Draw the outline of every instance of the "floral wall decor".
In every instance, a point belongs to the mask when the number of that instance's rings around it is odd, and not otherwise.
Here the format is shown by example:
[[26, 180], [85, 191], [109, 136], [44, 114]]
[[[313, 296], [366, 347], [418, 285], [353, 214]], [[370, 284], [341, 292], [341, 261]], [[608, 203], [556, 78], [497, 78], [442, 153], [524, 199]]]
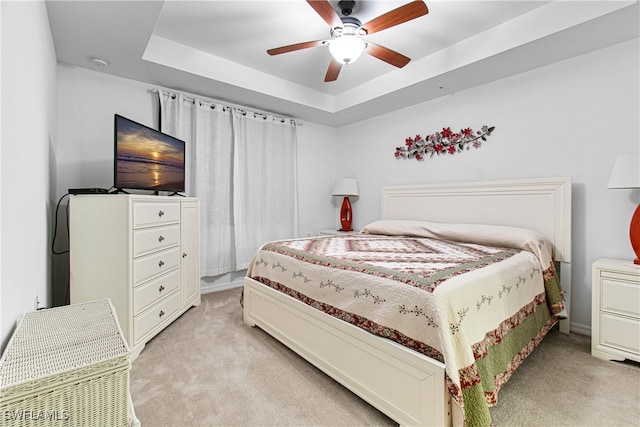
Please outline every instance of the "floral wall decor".
[[414, 137], [410, 137], [405, 140], [405, 146], [396, 147], [395, 157], [422, 160], [427, 156], [431, 158], [435, 155], [448, 154], [453, 154], [471, 149], [469, 147], [479, 148], [486, 139], [495, 130], [494, 126], [489, 127], [485, 125], [480, 130], [476, 131], [470, 128], [461, 129], [458, 133], [451, 131], [450, 127], [444, 128], [440, 131], [423, 138], [419, 134]]

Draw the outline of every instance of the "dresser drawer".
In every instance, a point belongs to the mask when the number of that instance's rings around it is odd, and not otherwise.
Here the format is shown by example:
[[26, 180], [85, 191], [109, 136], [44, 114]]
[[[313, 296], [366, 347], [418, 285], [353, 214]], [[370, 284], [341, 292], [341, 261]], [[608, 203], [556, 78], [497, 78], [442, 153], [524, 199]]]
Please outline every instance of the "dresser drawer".
[[148, 201], [144, 202], [140, 201], [133, 202], [133, 227], [137, 228], [175, 223], [179, 222], [180, 216], [180, 202], [156, 202]]
[[602, 278], [602, 286], [601, 309], [610, 312], [640, 318], [640, 286], [634, 283], [618, 280]]
[[180, 282], [180, 274], [179, 270], [175, 269], [165, 275], [159, 277], [134, 288], [133, 295], [134, 315], [136, 315], [148, 307], [152, 305], [167, 295], [179, 288]]
[[180, 263], [180, 247], [175, 247], [158, 252], [133, 259], [133, 271], [134, 287], [150, 279], [158, 276], [178, 267]]
[[134, 257], [136, 257], [174, 246], [178, 245], [180, 241], [180, 228], [179, 224], [164, 226], [139, 229], [134, 231], [133, 242], [133, 247]]
[[176, 291], [141, 313], [134, 317], [134, 342], [136, 343], [143, 337], [166, 320], [172, 317], [180, 308], [180, 292]]
[[600, 344], [636, 354], [640, 355], [640, 320], [606, 313], [601, 313], [600, 318]]

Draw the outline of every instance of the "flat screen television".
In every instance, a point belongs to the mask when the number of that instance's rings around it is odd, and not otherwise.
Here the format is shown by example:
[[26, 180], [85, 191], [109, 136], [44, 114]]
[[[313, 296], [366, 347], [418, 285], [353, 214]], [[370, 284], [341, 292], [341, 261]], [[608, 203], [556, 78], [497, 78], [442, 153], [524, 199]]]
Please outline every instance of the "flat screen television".
[[161, 191], [177, 193], [185, 191], [185, 142], [119, 115], [115, 113], [114, 124], [114, 188], [119, 192], [126, 192], [125, 189], [136, 190], [152, 190], [156, 194]]

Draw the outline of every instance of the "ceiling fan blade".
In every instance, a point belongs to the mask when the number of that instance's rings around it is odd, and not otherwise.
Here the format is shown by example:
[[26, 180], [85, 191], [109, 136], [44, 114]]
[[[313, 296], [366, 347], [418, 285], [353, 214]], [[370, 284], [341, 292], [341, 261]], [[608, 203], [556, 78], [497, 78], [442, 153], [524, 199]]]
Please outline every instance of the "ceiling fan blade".
[[324, 44], [324, 40], [319, 40], [317, 41], [313, 41], [294, 44], [280, 47], [267, 50], [268, 55], [276, 55], [290, 52], [309, 48], [319, 46]]
[[368, 34], [372, 34], [414, 19], [427, 14], [428, 13], [428, 9], [425, 3], [421, 0], [417, 0], [397, 8], [377, 17], [366, 23], [361, 27], [366, 30]]
[[342, 22], [339, 16], [328, 1], [329, 0], [307, 0], [307, 2], [323, 19], [330, 27], [330, 28], [334, 28], [338, 26], [342, 26]]
[[367, 42], [367, 46], [365, 52], [370, 55], [399, 68], [404, 67], [411, 59], [397, 52], [383, 46], [379, 45], [369, 42]]
[[339, 74], [341, 69], [342, 65], [334, 59], [332, 58], [327, 71], [324, 82], [328, 82], [337, 80]]

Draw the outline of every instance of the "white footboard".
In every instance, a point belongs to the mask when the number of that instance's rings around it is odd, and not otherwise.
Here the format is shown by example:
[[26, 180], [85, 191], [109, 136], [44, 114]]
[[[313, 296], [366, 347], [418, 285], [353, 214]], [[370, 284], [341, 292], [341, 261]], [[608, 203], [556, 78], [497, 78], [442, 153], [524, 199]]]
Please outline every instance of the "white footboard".
[[447, 426], [451, 424], [451, 409], [444, 382], [444, 364], [408, 349], [394, 342], [374, 335], [352, 325], [314, 309], [299, 301], [249, 278], [244, 279], [244, 322], [251, 326], [258, 326], [353, 392], [401, 425]]

